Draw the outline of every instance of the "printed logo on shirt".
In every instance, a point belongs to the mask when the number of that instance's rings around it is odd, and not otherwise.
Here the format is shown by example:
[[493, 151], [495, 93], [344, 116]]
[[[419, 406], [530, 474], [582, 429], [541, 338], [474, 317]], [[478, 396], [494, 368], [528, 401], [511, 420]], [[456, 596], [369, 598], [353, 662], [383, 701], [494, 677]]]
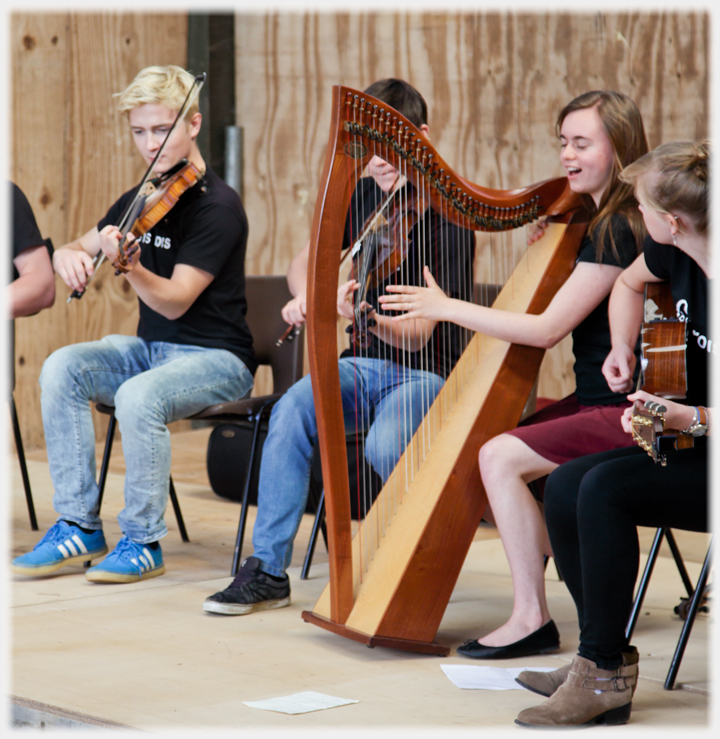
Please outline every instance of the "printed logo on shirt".
[[157, 236], [153, 237], [151, 232], [147, 232], [138, 240], [142, 244], [148, 244], [152, 243], [156, 248], [161, 248], [167, 250], [171, 249], [171, 241], [170, 237]]
[[712, 340], [701, 334], [697, 331], [693, 330], [692, 335], [696, 338], [699, 348], [710, 353], [715, 354], [717, 353], [716, 348]]
[[687, 300], [681, 298], [676, 304], [676, 311], [678, 320], [682, 322], [688, 322], [689, 318], [688, 311], [688, 305]]
[[[696, 339], [698, 347], [702, 350], [713, 354], [717, 353], [713, 341], [697, 331], [696, 329], [691, 331], [692, 336]], [[676, 307], [677, 317], [679, 321], [687, 323], [689, 319], [687, 300], [682, 299], [677, 302]]]

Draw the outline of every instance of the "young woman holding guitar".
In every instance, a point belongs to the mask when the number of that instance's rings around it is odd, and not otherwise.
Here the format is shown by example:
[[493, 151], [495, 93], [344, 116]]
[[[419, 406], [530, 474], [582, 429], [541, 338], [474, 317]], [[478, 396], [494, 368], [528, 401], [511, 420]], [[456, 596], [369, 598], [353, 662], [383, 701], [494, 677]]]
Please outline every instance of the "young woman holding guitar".
[[[713, 432], [713, 411], [707, 407], [709, 360], [715, 349], [708, 327], [707, 300], [713, 275], [708, 234], [709, 143], [676, 142], [659, 147], [625, 169], [621, 177], [633, 185], [649, 234], [642, 255], [619, 277], [612, 292], [609, 307], [612, 347], [602, 369], [610, 387], [619, 393], [633, 390], [634, 350], [642, 323], [645, 283], [669, 282], [678, 319], [687, 324], [687, 396], [684, 402], [662, 399], [641, 389], [628, 395], [628, 400], [662, 404], [666, 409], [662, 414], [666, 428], [678, 429], [693, 440], [693, 446], [668, 453], [666, 467], [656, 462], [638, 446], [591, 455], [564, 464], [549, 476], [545, 490], [545, 515], [554, 555], [577, 607], [581, 632], [578, 654], [571, 665], [551, 673], [522, 672], [517, 681], [534, 691], [551, 698], [540, 706], [522, 711], [517, 720], [521, 726], [546, 727], [627, 723], [638, 675], [637, 652], [626, 643], [625, 629], [632, 602], [639, 561], [637, 526], [677, 528], [705, 532], [708, 526], [707, 483], [708, 436]], [[627, 433], [631, 431], [633, 409], [628, 407], [622, 420]]]

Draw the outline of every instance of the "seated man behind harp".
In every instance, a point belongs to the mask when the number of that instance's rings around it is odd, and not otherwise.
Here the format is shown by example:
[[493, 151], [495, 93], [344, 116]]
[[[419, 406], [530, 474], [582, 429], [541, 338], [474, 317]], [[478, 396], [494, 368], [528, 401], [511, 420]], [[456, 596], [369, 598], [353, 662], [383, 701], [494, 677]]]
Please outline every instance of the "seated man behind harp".
[[[421, 285], [423, 264], [435, 263], [441, 284], [453, 295], [467, 295], [472, 288], [475, 235], [450, 224], [428, 207], [403, 237], [407, 238], [407, 252], [402, 269], [370, 287], [364, 297], [368, 307], [364, 329], [356, 326], [350, 348], [344, 351], [339, 361], [341, 391], [346, 430], [366, 432], [365, 456], [382, 479], [386, 480], [463, 350], [463, 331], [456, 326], [420, 320], [402, 332], [388, 317], [377, 314], [373, 306], [386, 285], [407, 279]], [[253, 534], [254, 555], [244, 561], [234, 581], [223, 591], [205, 599], [203, 611], [227, 615], [238, 615], [290, 605], [290, 586], [286, 570], [291, 561], [294, 538], [306, 506], [314, 448], [318, 435], [310, 375], [306, 375], [283, 396], [272, 412], [259, 475], [258, 508]], [[347, 216], [343, 249], [354, 245], [354, 252], [369, 248], [363, 235], [367, 221], [396, 189], [406, 188], [397, 170], [376, 155], [366, 168], [370, 176], [359, 180]], [[402, 113], [427, 137], [427, 105], [418, 91], [400, 79], [384, 79], [373, 84], [365, 91]], [[288, 272], [288, 283], [294, 298], [282, 309], [285, 320], [297, 326], [305, 322], [309, 242], [293, 261]], [[360, 288], [357, 280], [350, 279], [338, 289], [338, 314], [353, 321], [352, 295]], [[406, 410], [398, 429], [398, 404]]]

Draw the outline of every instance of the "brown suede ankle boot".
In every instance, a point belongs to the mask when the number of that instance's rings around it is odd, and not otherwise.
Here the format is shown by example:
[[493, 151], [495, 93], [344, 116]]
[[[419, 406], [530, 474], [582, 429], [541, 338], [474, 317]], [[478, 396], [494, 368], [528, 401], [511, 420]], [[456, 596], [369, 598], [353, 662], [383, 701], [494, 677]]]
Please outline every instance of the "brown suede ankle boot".
[[551, 696], [565, 681], [571, 669], [572, 663], [569, 663], [558, 669], [550, 672], [539, 672], [527, 670], [520, 673], [516, 679], [519, 684], [531, 691], [547, 697]]
[[[521, 672], [515, 681], [527, 689], [544, 696], [549, 697], [562, 685], [570, 671], [571, 667], [571, 662], [557, 670], [550, 672], [539, 672], [528, 670]], [[638, 664], [639, 656], [637, 650], [634, 646], [628, 646], [622, 654], [623, 664], [625, 666]], [[632, 693], [634, 695], [637, 684], [632, 685]]]
[[627, 723], [630, 717], [633, 688], [637, 681], [638, 665], [622, 665], [615, 670], [601, 670], [591, 661], [576, 655], [566, 679], [547, 701], [539, 706], [522, 711], [516, 720], [519, 725], [533, 727], [562, 727], [598, 724], [614, 725]]

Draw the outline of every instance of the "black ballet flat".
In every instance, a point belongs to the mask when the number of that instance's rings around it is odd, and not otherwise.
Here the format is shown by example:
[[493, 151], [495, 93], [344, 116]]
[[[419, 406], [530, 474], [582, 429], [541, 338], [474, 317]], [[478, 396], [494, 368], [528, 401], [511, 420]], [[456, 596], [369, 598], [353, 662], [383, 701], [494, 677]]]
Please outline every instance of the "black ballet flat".
[[502, 659], [515, 658], [547, 653], [558, 650], [560, 646], [559, 631], [552, 620], [526, 637], [511, 644], [496, 647], [483, 645], [476, 640], [469, 640], [457, 648], [457, 653], [463, 656], [475, 659]]

